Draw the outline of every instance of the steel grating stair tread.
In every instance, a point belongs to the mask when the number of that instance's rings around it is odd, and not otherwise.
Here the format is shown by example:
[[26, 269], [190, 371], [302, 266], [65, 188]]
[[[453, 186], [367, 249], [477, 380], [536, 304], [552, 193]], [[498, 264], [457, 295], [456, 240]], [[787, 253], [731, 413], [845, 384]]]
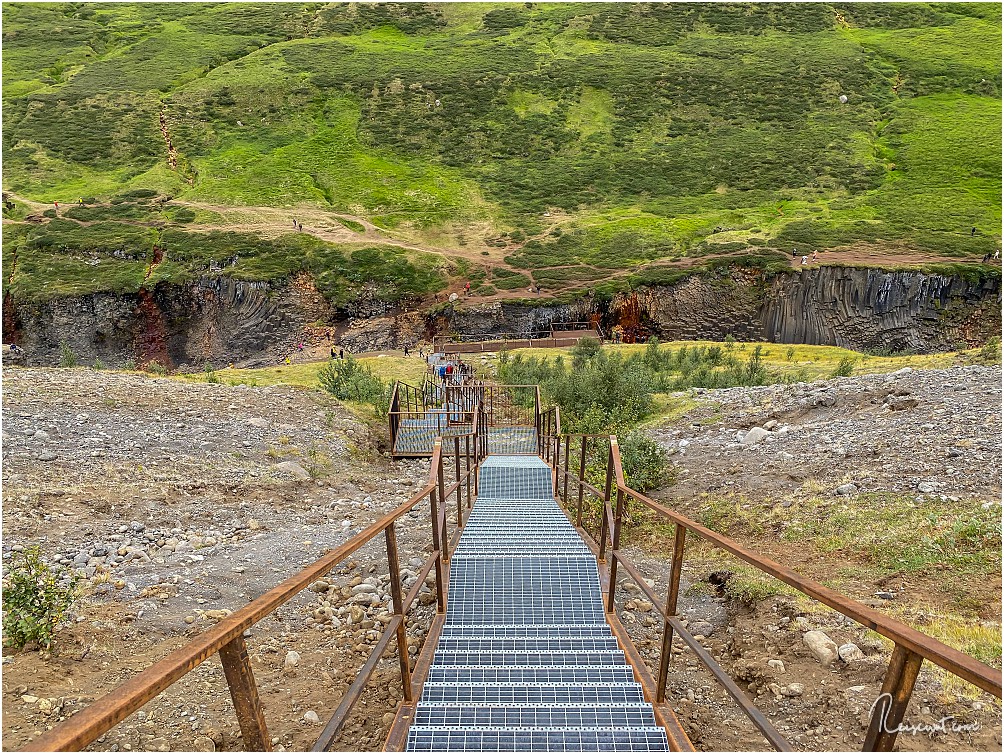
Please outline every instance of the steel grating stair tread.
[[445, 621], [408, 735], [408, 751], [668, 751], [668, 740], [606, 620], [595, 558], [553, 497], [553, 477], [547, 465], [534, 454], [535, 447], [513, 451], [507, 443], [514, 437], [529, 437], [536, 446], [536, 434], [511, 431], [499, 446], [512, 455], [489, 455], [479, 467], [478, 496], [452, 559]]

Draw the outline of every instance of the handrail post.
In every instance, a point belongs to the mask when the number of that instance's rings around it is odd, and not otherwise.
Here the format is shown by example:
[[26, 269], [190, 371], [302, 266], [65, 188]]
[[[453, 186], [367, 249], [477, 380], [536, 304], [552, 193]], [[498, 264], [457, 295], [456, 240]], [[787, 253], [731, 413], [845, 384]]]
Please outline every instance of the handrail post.
[[584, 434], [581, 437], [581, 447], [580, 462], [578, 480], [578, 497], [576, 511], [576, 526], [582, 528], [582, 513], [584, 490], [583, 486], [587, 451], [588, 436]]
[[896, 643], [883, 683], [881, 692], [872, 707], [872, 713], [862, 751], [892, 751], [924, 657]]
[[394, 522], [392, 521], [385, 530], [385, 536], [388, 560], [390, 568], [390, 583], [394, 613], [401, 618], [396, 630], [404, 702], [412, 701], [411, 675], [407, 641], [406, 618], [403, 608], [398, 550]]
[[553, 493], [554, 497], [558, 497], [560, 482], [560, 477], [558, 472], [560, 467], [561, 437], [557, 435], [556, 439], [555, 452], [553, 461], [554, 477], [554, 485]]
[[612, 543], [609, 571], [609, 579], [607, 612], [613, 613], [615, 609], [615, 596], [617, 581], [617, 557], [620, 543], [621, 525], [626, 499], [623, 491], [618, 486], [616, 507], [614, 515]]
[[470, 434], [465, 435], [465, 454], [466, 464], [465, 462], [467, 497], [467, 505], [469, 509], [472, 504], [472, 486], [471, 475], [472, 464], [471, 451]]
[[439, 518], [436, 491], [434, 487], [429, 493], [430, 499], [430, 508], [432, 528], [433, 547], [433, 551], [439, 551], [440, 555], [436, 559], [435, 567], [436, 571], [437, 607], [437, 613], [441, 614], [445, 612], [445, 601], [443, 583], [443, 555], [441, 537], [439, 529]]
[[271, 751], [271, 739], [268, 732], [252, 669], [249, 662], [247, 648], [242, 635], [239, 635], [220, 648], [219, 654], [234, 706], [246, 751]]
[[460, 462], [460, 445], [459, 436], [454, 436], [454, 457], [457, 506], [457, 522], [458, 530], [463, 524], [463, 501], [462, 497], [463, 487], [460, 483], [461, 479]]
[[598, 546], [599, 544], [598, 561], [601, 563], [605, 562], [607, 534], [608, 526], [606, 512], [606, 507], [610, 500], [613, 477], [613, 446], [611, 442], [608, 454], [607, 469], [604, 491], [604, 496], [600, 514], [601, 519]]
[[439, 455], [439, 460], [437, 468], [438, 499], [443, 508], [443, 524], [440, 534], [440, 542], [437, 548], [441, 551], [444, 562], [449, 560], [449, 551], [448, 544], [449, 540], [448, 529], [448, 521], [446, 513], [447, 500], [445, 493], [444, 464], [444, 455], [441, 451]]
[[572, 435], [567, 435], [566, 440], [564, 458], [563, 481], [563, 493], [562, 498], [565, 505], [567, 506], [568, 498], [569, 457]]
[[657, 684], [656, 701], [661, 703], [665, 700], [666, 688], [668, 680], [668, 667], [671, 659], [673, 632], [673, 628], [668, 618], [676, 615], [682, 566], [685, 548], [686, 528], [678, 523], [676, 527], [674, 542], [674, 548], [664, 614], [665, 614]]

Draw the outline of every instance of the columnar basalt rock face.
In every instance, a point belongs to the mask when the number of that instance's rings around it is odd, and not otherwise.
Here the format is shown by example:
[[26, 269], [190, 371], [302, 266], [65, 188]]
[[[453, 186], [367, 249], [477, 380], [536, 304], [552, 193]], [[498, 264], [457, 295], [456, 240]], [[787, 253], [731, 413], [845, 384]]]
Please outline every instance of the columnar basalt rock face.
[[[729, 334], [738, 339], [842, 346], [858, 350], [881, 349], [927, 351], [946, 350], [980, 344], [1001, 330], [1000, 279], [966, 280], [961, 277], [937, 275], [909, 271], [893, 272], [871, 269], [824, 267], [771, 277], [734, 270], [720, 277], [694, 276], [675, 286], [644, 288], [637, 293], [649, 329], [665, 339], [699, 339], [720, 340]], [[611, 311], [614, 317], [626, 298], [614, 300]]]
[[99, 359], [110, 366], [155, 361], [171, 368], [183, 365], [200, 366], [205, 362], [226, 363], [280, 349], [307, 324], [328, 315], [328, 305], [312, 286], [295, 282], [279, 285], [220, 277], [204, 278], [185, 286], [163, 285], [126, 295], [100, 294], [17, 305], [20, 327], [18, 335], [29, 364], [55, 364], [60, 360], [60, 344], [65, 342], [83, 365]]
[[465, 335], [479, 335], [488, 338], [499, 336], [512, 336], [524, 338], [538, 336], [548, 332], [552, 323], [564, 323], [589, 320], [590, 316], [598, 311], [598, 304], [590, 297], [570, 304], [548, 305], [535, 305], [527, 303], [507, 303], [500, 301], [479, 305], [458, 307], [447, 316], [442, 324], [449, 328], [447, 332]]
[[5, 305], [5, 318], [17, 329], [4, 337], [24, 347], [29, 365], [52, 365], [60, 361], [60, 343], [65, 342], [83, 365], [99, 359], [111, 366], [156, 361], [170, 368], [239, 362], [267, 363], [290, 353], [311, 323], [353, 317], [336, 328], [342, 344], [353, 351], [400, 348], [447, 332], [489, 338], [504, 336], [525, 338], [547, 333], [551, 325], [600, 319], [609, 330], [629, 309], [640, 318], [641, 330], [668, 340], [702, 339], [721, 340], [730, 335], [739, 340], [836, 345], [858, 350], [937, 351], [978, 345], [1001, 331], [1001, 280], [987, 277], [973, 282], [958, 276], [836, 267], [826, 267], [768, 276], [761, 271], [732, 268], [713, 274], [692, 276], [673, 286], [650, 286], [606, 302], [589, 296], [572, 303], [501, 302], [478, 304], [469, 299], [433, 316], [422, 314], [419, 304], [396, 309], [375, 300], [365, 302], [366, 312], [334, 311], [307, 276], [279, 283], [240, 281], [225, 277], [202, 278], [184, 286], [162, 284], [130, 295], [102, 294]]

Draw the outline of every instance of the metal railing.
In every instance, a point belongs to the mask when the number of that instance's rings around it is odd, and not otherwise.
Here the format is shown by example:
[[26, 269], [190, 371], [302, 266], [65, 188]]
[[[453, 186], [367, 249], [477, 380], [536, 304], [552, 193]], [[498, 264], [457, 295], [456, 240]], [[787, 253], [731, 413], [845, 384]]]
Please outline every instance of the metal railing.
[[[384, 534], [393, 608], [392, 617], [311, 750], [326, 751], [338, 735], [387, 648], [396, 641], [403, 697], [407, 704], [416, 699], [422, 684], [413, 680], [407, 641], [407, 617], [428, 575], [434, 570], [438, 626], [445, 615], [447, 591], [444, 570], [456, 545], [477, 488], [478, 466], [487, 451], [484, 434], [485, 424], [478, 406], [474, 408], [471, 433], [436, 440], [427, 483], [412, 498], [327, 554], [68, 719], [21, 748], [25, 751], [74, 751], [87, 746], [214, 655], [218, 653], [233, 702], [246, 751], [271, 751], [271, 741], [243, 634], [284, 605], [376, 537]], [[426, 500], [430, 506], [432, 553], [425, 559], [408, 594], [403, 594], [395, 523]], [[450, 535], [447, 502], [456, 495], [455, 531]], [[447, 461], [452, 458], [453, 482], [446, 485]]]
[[[924, 659], [1001, 699], [1002, 691], [1001, 671], [827, 587], [749, 549], [626, 486], [617, 438], [609, 435], [561, 434], [559, 412], [553, 408], [543, 414], [542, 456], [554, 470], [554, 493], [573, 517], [576, 526], [596, 555], [606, 584], [606, 610], [612, 623], [616, 620], [615, 600], [619, 568], [624, 570], [646, 596], [664, 623], [657, 669], [653, 677], [636, 649], [628, 652], [652, 702], [664, 705], [674, 633], [689, 647], [777, 751], [792, 750], [789, 743], [681, 622], [677, 608], [687, 532], [751, 565], [892, 641], [895, 646], [865, 736], [863, 751], [891, 751]], [[648, 585], [636, 565], [621, 550], [624, 515], [632, 500], [676, 525], [668, 588], [664, 600]], [[585, 480], [590, 470], [605, 478], [601, 489]], [[617, 634], [630, 642], [625, 631]]]

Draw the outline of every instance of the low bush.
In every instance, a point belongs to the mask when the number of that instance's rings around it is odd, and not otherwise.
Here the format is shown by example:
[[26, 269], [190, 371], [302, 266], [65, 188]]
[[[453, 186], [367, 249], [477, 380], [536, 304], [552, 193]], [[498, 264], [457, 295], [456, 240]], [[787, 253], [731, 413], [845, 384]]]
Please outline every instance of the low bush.
[[345, 359], [331, 359], [317, 374], [322, 387], [329, 393], [340, 400], [353, 401], [371, 404], [378, 415], [385, 415], [388, 409], [389, 401], [388, 386], [367, 366], [348, 355]]
[[19, 552], [13, 551], [4, 573], [2, 590], [3, 606], [3, 645], [20, 649], [31, 643], [36, 643], [40, 648], [49, 649], [54, 642], [56, 629], [66, 620], [68, 612], [76, 600], [78, 576], [60, 567], [51, 568], [43, 561], [39, 547], [34, 546]]

